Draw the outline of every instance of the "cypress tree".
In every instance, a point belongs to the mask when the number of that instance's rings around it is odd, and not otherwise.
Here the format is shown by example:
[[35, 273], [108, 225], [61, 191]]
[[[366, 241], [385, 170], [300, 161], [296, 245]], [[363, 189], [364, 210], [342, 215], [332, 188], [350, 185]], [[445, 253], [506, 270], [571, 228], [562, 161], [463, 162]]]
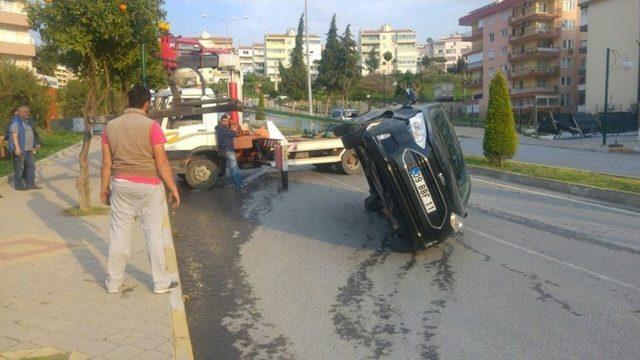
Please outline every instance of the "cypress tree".
[[366, 60], [365, 59], [365, 64], [369, 73], [375, 73], [375, 72], [380, 66], [380, 56], [378, 51], [377, 50], [376, 46], [373, 46], [373, 47], [369, 53]]
[[359, 57], [357, 50], [357, 45], [351, 34], [350, 25], [347, 25], [340, 42], [340, 49], [338, 57], [339, 72], [338, 75], [338, 85], [342, 93], [343, 102], [345, 107], [348, 100], [348, 95], [350, 88], [358, 82], [361, 77], [360, 65], [358, 65]]
[[282, 83], [282, 92], [294, 101], [298, 101], [304, 98], [306, 91], [306, 78], [307, 74], [304, 60], [303, 47], [304, 19], [303, 21], [303, 14], [300, 18], [295, 41], [295, 46], [290, 55], [290, 66], [285, 70], [281, 63], [279, 66]]
[[500, 71], [490, 83], [489, 94], [489, 101], [487, 113], [487, 119], [485, 123], [485, 130], [483, 142], [483, 148], [484, 154], [491, 162], [502, 166], [505, 160], [511, 158], [515, 155], [517, 148], [517, 136], [515, 128], [515, 124], [510, 99], [505, 79]]
[[339, 91], [338, 82], [338, 77], [339, 69], [338, 58], [340, 50], [340, 41], [338, 36], [338, 32], [336, 24], [336, 15], [334, 14], [331, 21], [328, 33], [327, 34], [326, 44], [322, 52], [321, 58], [318, 65], [318, 76], [314, 85], [317, 88], [324, 88], [325, 92], [327, 95], [327, 102], [326, 106], [328, 107], [332, 97]]

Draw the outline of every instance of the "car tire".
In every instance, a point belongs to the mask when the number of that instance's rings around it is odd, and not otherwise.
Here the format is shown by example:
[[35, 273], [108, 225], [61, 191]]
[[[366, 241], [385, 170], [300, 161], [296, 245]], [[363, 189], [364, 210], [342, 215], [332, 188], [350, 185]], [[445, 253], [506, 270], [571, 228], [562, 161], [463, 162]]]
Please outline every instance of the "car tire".
[[376, 212], [382, 209], [383, 207], [381, 202], [376, 196], [372, 195], [371, 195], [364, 200], [365, 209], [370, 212]]
[[348, 149], [342, 154], [341, 161], [338, 165], [339, 170], [347, 175], [358, 175], [363, 173], [363, 169], [361, 164], [354, 149]]
[[220, 168], [215, 162], [205, 157], [197, 157], [189, 161], [186, 169], [185, 178], [190, 187], [197, 189], [208, 189], [214, 186], [218, 181], [220, 174]]

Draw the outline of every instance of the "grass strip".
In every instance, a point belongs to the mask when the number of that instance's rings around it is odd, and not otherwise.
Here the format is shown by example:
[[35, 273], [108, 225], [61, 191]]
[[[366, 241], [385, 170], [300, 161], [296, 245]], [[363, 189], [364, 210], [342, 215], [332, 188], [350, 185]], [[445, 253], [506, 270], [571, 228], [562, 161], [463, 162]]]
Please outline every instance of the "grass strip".
[[541, 178], [595, 187], [604, 189], [636, 193], [640, 193], [640, 178], [629, 177], [577, 170], [575, 169], [534, 164], [511, 161], [507, 161], [502, 167], [492, 164], [485, 157], [470, 155], [465, 155], [465, 161], [467, 165], [489, 168], [504, 171]]
[[[38, 134], [40, 135], [42, 143], [42, 147], [35, 155], [36, 161], [66, 148], [82, 140], [84, 134], [65, 131], [61, 131], [47, 132], [42, 129], [38, 129]], [[0, 159], [0, 177], [1, 177], [13, 172], [13, 161], [10, 157], [5, 159]]]

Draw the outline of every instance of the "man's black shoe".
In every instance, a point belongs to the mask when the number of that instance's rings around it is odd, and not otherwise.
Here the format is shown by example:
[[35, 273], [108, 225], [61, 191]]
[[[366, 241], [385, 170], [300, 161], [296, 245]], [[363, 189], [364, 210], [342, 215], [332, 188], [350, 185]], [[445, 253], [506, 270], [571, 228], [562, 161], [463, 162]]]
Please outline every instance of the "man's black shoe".
[[29, 188], [23, 187], [16, 187], [15, 190], [21, 191], [25, 191], [30, 189]]

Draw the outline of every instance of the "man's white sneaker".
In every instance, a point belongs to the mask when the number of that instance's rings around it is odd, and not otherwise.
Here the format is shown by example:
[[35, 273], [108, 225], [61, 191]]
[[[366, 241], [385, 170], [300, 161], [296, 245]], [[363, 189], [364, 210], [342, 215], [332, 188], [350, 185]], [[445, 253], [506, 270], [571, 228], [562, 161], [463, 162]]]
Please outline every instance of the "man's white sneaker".
[[115, 294], [120, 292], [120, 288], [122, 287], [122, 284], [119, 284], [116, 286], [112, 284], [110, 284], [108, 277], [105, 282], [105, 286], [108, 294]]
[[170, 292], [178, 288], [179, 284], [178, 282], [171, 282], [168, 287], [164, 288], [154, 288], [153, 292], [156, 294], [160, 294]]

